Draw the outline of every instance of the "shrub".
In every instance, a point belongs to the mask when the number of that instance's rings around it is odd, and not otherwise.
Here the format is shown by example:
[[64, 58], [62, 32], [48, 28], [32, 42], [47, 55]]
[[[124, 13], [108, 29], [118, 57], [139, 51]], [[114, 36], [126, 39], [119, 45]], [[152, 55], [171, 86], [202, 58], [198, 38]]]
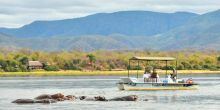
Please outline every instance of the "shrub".
[[109, 66], [110, 69], [115, 69], [115, 65], [112, 63], [110, 63]]
[[193, 69], [196, 69], [201, 70], [202, 68], [200, 65], [196, 64], [194, 66], [193, 64]]
[[15, 67], [9, 66], [5, 68], [5, 71], [8, 72], [17, 72], [22, 71], [20, 69]]
[[59, 67], [55, 66], [46, 66], [44, 69], [47, 71], [59, 71]]

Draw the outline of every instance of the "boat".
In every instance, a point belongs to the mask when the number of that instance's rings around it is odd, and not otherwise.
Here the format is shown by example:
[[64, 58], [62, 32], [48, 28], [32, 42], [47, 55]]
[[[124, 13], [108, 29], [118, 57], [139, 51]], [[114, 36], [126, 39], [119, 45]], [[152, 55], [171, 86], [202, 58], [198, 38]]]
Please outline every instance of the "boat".
[[[177, 62], [176, 58], [170, 57], [133, 57], [129, 59], [129, 62], [128, 75], [129, 76], [120, 78], [119, 82], [117, 84], [119, 90], [138, 91], [144, 91], [163, 90], [194, 90], [198, 89], [198, 84], [194, 82], [192, 78], [186, 79], [182, 79], [177, 77], [177, 70], [175, 71], [176, 73], [175, 80], [173, 80], [171, 79], [169, 74], [168, 73], [168, 62], [172, 61], [176, 61], [176, 68], [177, 66]], [[135, 77], [131, 77], [131, 75], [130, 71], [131, 61], [133, 62], [137, 62], [138, 66], [136, 67], [140, 67], [140, 62], [147, 62], [148, 65], [150, 61], [151, 62], [165, 62], [166, 64], [166, 73], [164, 78], [158, 78], [160, 77], [153, 78], [149, 78], [152, 80], [146, 81], [142, 79], [144, 78], [138, 78], [139, 76], [138, 70], [137, 69], [137, 74]]]

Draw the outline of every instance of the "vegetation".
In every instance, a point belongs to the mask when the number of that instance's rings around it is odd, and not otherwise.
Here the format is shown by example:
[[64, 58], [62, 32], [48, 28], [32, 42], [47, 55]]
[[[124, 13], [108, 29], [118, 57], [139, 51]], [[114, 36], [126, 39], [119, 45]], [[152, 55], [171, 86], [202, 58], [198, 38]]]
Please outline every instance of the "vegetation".
[[[23, 72], [0, 72], [0, 77], [13, 77], [17, 76], [21, 77], [32, 76], [111, 76], [109, 75], [116, 76], [125, 76], [129, 73], [125, 70], [121, 71], [76, 71], [69, 70], [67, 71], [46, 71], [48, 72], [43, 71], [39, 71]], [[197, 73], [199, 74], [203, 73], [207, 74], [215, 74], [220, 73], [220, 71], [216, 71], [202, 70], [178, 70], [178, 74], [192, 74], [190, 73], [197, 74]], [[130, 70], [130, 75], [136, 76], [137, 72], [136, 70], [132, 70], [131, 72]], [[158, 70], [157, 72], [160, 74], [165, 74], [166, 72], [165, 70]], [[137, 73], [141, 76], [142, 76], [144, 72], [143, 70], [142, 70]], [[171, 70], [167, 72], [169, 73], [171, 73]]]
[[[147, 64], [140, 61], [140, 66], [138, 67], [136, 63], [132, 62], [130, 63], [132, 64], [129, 68], [128, 65], [128, 59], [133, 56], [167, 56], [176, 57], [178, 61], [177, 69], [180, 70], [220, 70], [220, 56], [219, 52], [207, 51], [203, 52], [195, 51], [171, 51], [167, 52], [159, 51], [161, 52], [155, 51], [146, 51], [148, 50], [142, 51], [97, 51], [89, 52], [73, 51], [51, 52], [35, 51], [31, 51], [26, 49], [22, 49], [17, 51], [11, 52], [1, 50], [0, 57], [0, 72], [16, 72], [37, 71], [35, 70], [31, 70], [27, 69], [28, 61], [39, 61], [44, 63], [44, 70], [49, 71], [71, 70], [88, 71], [102, 71], [127, 70], [125, 69], [130, 68], [134, 70], [141, 69], [143, 70]], [[148, 64], [155, 67], [159, 69], [166, 69], [165, 63], [161, 62], [156, 62]], [[176, 62], [169, 62], [168, 69], [175, 67]]]

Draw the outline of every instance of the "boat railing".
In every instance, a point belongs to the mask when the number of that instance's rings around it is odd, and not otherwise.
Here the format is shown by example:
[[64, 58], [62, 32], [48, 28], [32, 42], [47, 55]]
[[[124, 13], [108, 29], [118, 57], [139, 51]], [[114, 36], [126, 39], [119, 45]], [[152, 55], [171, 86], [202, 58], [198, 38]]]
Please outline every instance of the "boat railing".
[[155, 83], [156, 82], [160, 82], [160, 79], [158, 78], [147, 78], [147, 80], [143, 82], [150, 82]]

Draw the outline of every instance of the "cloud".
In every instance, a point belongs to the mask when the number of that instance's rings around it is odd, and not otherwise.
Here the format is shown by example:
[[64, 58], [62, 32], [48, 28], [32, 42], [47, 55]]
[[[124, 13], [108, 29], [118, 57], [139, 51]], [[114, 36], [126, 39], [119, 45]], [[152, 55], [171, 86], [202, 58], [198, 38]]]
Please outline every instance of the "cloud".
[[169, 13], [179, 11], [185, 11], [197, 13], [201, 14], [204, 13], [215, 10], [220, 9], [220, 4], [219, 0], [9, 0], [0, 0], [0, 27], [19, 27], [32, 22], [36, 20], [51, 20], [66, 19], [71, 18], [80, 17], [96, 13], [105, 12], [111, 12], [131, 10], [143, 10], [150, 11], [165, 12]]

